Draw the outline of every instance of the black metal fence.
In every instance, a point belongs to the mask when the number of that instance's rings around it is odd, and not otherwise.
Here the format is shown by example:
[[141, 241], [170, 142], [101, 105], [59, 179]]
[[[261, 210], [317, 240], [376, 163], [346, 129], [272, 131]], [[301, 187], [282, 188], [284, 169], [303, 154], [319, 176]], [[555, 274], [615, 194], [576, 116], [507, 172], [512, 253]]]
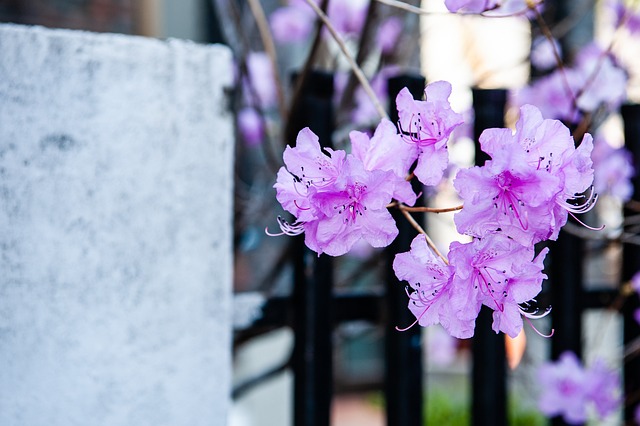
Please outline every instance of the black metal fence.
[[[318, 256], [304, 246], [303, 236], [295, 237], [291, 251], [294, 268], [292, 296], [269, 299], [263, 307], [262, 316], [244, 334], [259, 334], [259, 330], [287, 326], [294, 330], [294, 349], [290, 362], [236, 388], [233, 396], [238, 396], [262, 380], [290, 367], [294, 375], [294, 426], [329, 426], [333, 390], [333, 333], [336, 326], [344, 321], [363, 320], [382, 325], [385, 329], [384, 394], [388, 426], [416, 426], [424, 424], [424, 380], [421, 329], [416, 327], [399, 333], [394, 326], [409, 324], [415, 320], [408, 309], [404, 285], [398, 281], [392, 269], [393, 254], [408, 250], [416, 232], [405, 219], [396, 217], [400, 234], [386, 252], [385, 291], [381, 294], [333, 294], [334, 272], [333, 259], [325, 255]], [[582, 355], [582, 313], [587, 309], [607, 309], [620, 299], [622, 283], [627, 282], [640, 268], [640, 245], [624, 245], [621, 281], [618, 289], [586, 291], [583, 285], [583, 262], [586, 248], [582, 239], [562, 231], [558, 240], [552, 243], [548, 268], [549, 282], [540, 298], [541, 303], [553, 305], [551, 317], [555, 334], [551, 339], [551, 355], [554, 360], [567, 349]], [[478, 318], [475, 335], [472, 340], [472, 393], [471, 418], [474, 425], [507, 426], [507, 373], [504, 337], [491, 331], [491, 311], [483, 307]], [[293, 127], [296, 132], [307, 126], [318, 135], [321, 143], [328, 146], [333, 130], [333, 78], [331, 74], [313, 72], [306, 78]], [[475, 114], [474, 134], [476, 142], [483, 129], [504, 126], [506, 90], [473, 90], [473, 103]], [[640, 357], [629, 353], [624, 364], [625, 420], [632, 425], [634, 409], [640, 399]], [[622, 108], [627, 146], [634, 154], [636, 170], [640, 170], [640, 105], [629, 105]], [[400, 89], [407, 86], [416, 99], [422, 96], [425, 82], [423, 77], [406, 75], [391, 79], [388, 84], [390, 99], [389, 111], [392, 119], [398, 120], [394, 100]], [[633, 318], [633, 312], [640, 307], [639, 297], [623, 298], [624, 345], [638, 344], [640, 328]], [[634, 179], [635, 199], [640, 199], [640, 172]], [[483, 164], [488, 157], [477, 148], [476, 164]], [[625, 208], [625, 216], [630, 217], [639, 211]], [[565, 424], [560, 417], [551, 420], [552, 425]]]

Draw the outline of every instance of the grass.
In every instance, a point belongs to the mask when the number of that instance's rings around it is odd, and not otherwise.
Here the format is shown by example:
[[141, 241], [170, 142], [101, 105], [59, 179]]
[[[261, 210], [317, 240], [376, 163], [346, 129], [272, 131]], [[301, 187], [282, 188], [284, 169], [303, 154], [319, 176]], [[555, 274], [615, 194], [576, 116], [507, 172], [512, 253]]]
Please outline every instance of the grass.
[[[471, 424], [470, 409], [469, 402], [464, 394], [457, 393], [453, 395], [450, 393], [434, 389], [427, 393], [424, 409], [423, 417], [425, 420], [425, 426], [467, 426]], [[526, 407], [516, 398], [510, 398], [508, 410], [509, 426], [544, 426], [547, 424], [544, 416], [535, 409]], [[369, 395], [369, 401], [374, 405], [380, 407], [384, 407], [384, 400], [381, 393], [377, 392]]]

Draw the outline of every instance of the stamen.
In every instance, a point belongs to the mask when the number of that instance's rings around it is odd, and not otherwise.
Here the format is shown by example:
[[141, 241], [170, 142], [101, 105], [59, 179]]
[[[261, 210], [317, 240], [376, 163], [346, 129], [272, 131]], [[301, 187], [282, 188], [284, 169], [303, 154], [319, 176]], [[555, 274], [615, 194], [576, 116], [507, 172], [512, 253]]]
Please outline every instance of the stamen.
[[531, 307], [529, 303], [525, 301], [525, 303], [519, 305], [519, 309], [522, 315], [527, 318], [534, 319], [540, 319], [546, 317], [551, 312], [552, 308], [551, 306], [544, 309], [544, 312], [540, 313], [540, 308], [536, 307], [532, 310], [526, 309]]
[[[588, 190], [588, 195], [582, 194], [577, 195], [567, 200], [563, 204], [562, 202], [558, 203], [558, 204], [571, 213], [581, 214], [585, 213], [589, 211], [596, 205], [598, 198], [598, 194], [594, 192], [594, 188], [592, 184]], [[573, 201], [577, 202], [581, 199], [584, 200], [577, 204], [570, 204], [569, 202]]]
[[298, 206], [297, 200], [294, 199], [294, 204], [298, 209], [303, 210], [309, 210], [312, 208], [308, 207], [303, 207], [299, 205]]
[[[496, 306], [500, 312], [504, 312], [504, 304], [498, 302], [495, 297], [494, 294], [495, 291], [491, 289], [491, 285], [486, 279], [483, 274], [481, 270], [476, 267], [478, 274], [481, 278], [485, 285], [486, 293], [487, 294], [489, 295], [496, 305]], [[481, 289], [482, 291], [482, 287], [481, 285]], [[490, 274], [489, 277], [491, 278]]]
[[[404, 141], [408, 137], [410, 142], [420, 145], [425, 145], [432, 144], [437, 142], [437, 138], [431, 137], [425, 134], [425, 139], [422, 138], [422, 134], [425, 133], [422, 126], [422, 120], [419, 113], [418, 114], [417, 120], [414, 120], [415, 114], [411, 117], [408, 131], [404, 130], [400, 122], [398, 122], [398, 126], [400, 130], [400, 133]], [[431, 124], [435, 127], [435, 122]], [[437, 132], [441, 135], [441, 130]]]
[[265, 228], [265, 233], [270, 236], [282, 236], [280, 235], [296, 236], [302, 234], [304, 231], [304, 222], [295, 222], [290, 224], [284, 219], [280, 216], [278, 216], [277, 219], [279, 225], [283, 233], [274, 234], [269, 232], [267, 228]]
[[586, 224], [577, 218], [573, 213], [574, 212], [569, 211], [568, 213], [579, 223], [586, 228], [595, 231], [600, 231], [604, 229], [605, 227], [605, 225], [604, 224], [599, 227], [595, 228], [596, 227], [592, 227]]
[[268, 231], [268, 227], [265, 227], [265, 234], [272, 237], [285, 235], [285, 233], [284, 232], [276, 233], [272, 233]]
[[524, 316], [525, 321], [529, 324], [529, 325], [536, 333], [542, 337], [549, 338], [553, 336], [555, 331], [554, 329], [551, 329], [550, 333], [547, 335], [544, 334], [539, 331], [532, 323], [530, 319], [526, 316]]
[[412, 323], [408, 326], [404, 328], [400, 328], [397, 326], [394, 328], [398, 331], [402, 332], [406, 331], [410, 329], [417, 324], [424, 313], [429, 308], [426, 308], [424, 312]]
[[406, 331], [410, 329], [417, 324], [418, 324], [421, 319], [430, 307], [432, 305], [428, 305], [423, 311], [416, 319], [415, 321], [408, 326], [404, 328], [400, 328], [397, 326], [394, 328], [398, 331], [402, 332]]

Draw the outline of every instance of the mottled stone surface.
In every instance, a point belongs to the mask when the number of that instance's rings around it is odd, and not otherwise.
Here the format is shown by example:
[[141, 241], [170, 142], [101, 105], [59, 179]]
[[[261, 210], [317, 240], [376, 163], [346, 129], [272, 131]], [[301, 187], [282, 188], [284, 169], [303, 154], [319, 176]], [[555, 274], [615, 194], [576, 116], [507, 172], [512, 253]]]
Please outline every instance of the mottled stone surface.
[[232, 81], [231, 55], [225, 47], [199, 45], [173, 40], [168, 42], [117, 35], [105, 35], [0, 24], [0, 304], [0, 426], [173, 425], [177, 426], [226, 425], [230, 382], [232, 169], [233, 155], [232, 123], [223, 91]]

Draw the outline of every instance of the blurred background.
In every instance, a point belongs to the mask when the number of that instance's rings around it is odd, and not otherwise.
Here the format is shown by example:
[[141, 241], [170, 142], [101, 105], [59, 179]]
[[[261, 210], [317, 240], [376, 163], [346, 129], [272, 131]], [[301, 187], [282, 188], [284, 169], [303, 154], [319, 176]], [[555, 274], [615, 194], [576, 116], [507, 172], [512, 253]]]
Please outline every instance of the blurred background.
[[[303, 68], [313, 50], [312, 67], [332, 74], [335, 89], [333, 146], [344, 148], [349, 130], [372, 130], [379, 118], [350, 72], [337, 44], [326, 34], [314, 42], [314, 19], [307, 28], [297, 28], [294, 20], [278, 27], [272, 16], [290, 3], [273, 0], [259, 1], [261, 13], [251, 8], [251, 2], [235, 0], [0, 0], [0, 22], [156, 37], [189, 39], [199, 43], [222, 43], [230, 46], [237, 62], [237, 87], [230, 100], [238, 116], [236, 161], [234, 242], [235, 246], [234, 383], [233, 405], [230, 426], [293, 425], [294, 388], [291, 364], [295, 336], [289, 320], [273, 321], [266, 320], [270, 300], [286, 299], [293, 293], [292, 245], [287, 237], [268, 237], [264, 229], [277, 230], [276, 216], [282, 213], [272, 188], [285, 144], [293, 142], [286, 136], [287, 110], [296, 91], [291, 76]], [[381, 2], [345, 1], [342, 29], [345, 43], [382, 97], [386, 96], [386, 77], [403, 73], [425, 76], [428, 82], [444, 79], [452, 83], [451, 107], [473, 122], [472, 88], [511, 90], [505, 117], [507, 123], [515, 123], [518, 90], [551, 72], [531, 64], [531, 54], [543, 33], [538, 22], [521, 15], [497, 18], [450, 14], [441, 0], [408, 1], [402, 3], [423, 9], [421, 15]], [[364, 320], [349, 320], [336, 325], [332, 332], [333, 387], [332, 426], [385, 425], [383, 390], [385, 369], [384, 344], [387, 322]], [[625, 103], [640, 100], [640, 44], [631, 32], [619, 32], [613, 2], [585, 0], [545, 2], [541, 14], [559, 40], [564, 60], [570, 64], [581, 49], [595, 41], [611, 51], [626, 75]], [[471, 425], [471, 342], [452, 338], [438, 325], [421, 331], [424, 368], [416, 372], [424, 377], [424, 420], [431, 425]], [[507, 377], [509, 425], [544, 425], [548, 422], [535, 405], [541, 390], [534, 370], [550, 356], [550, 342], [525, 325], [525, 339], [507, 340]], [[384, 295], [384, 255], [365, 245], [335, 261], [334, 294]], [[623, 352], [621, 315], [612, 309], [587, 309], [582, 312], [583, 359], [604, 358], [614, 369], [621, 369]], [[615, 291], [620, 285], [621, 240], [614, 238], [607, 242], [587, 241], [583, 288]], [[428, 205], [447, 207], [459, 204], [450, 182], [457, 169], [474, 164], [473, 128], [469, 125], [456, 131], [450, 142], [451, 167], [447, 179], [437, 188], [423, 188]], [[613, 194], [602, 194], [599, 207], [588, 219], [615, 231], [623, 226], [622, 206], [627, 200]], [[600, 115], [591, 128], [614, 149], [624, 146], [623, 123], [615, 108]], [[456, 233], [451, 214], [426, 215], [426, 227], [443, 252], [452, 240], [465, 240]], [[269, 21], [275, 40], [265, 40], [260, 13]], [[592, 424], [622, 424], [622, 409], [614, 415]], [[268, 61], [269, 42], [275, 47], [276, 74]], [[536, 329], [550, 330], [549, 317], [536, 322]], [[385, 44], [380, 35], [383, 25], [394, 42]]]

